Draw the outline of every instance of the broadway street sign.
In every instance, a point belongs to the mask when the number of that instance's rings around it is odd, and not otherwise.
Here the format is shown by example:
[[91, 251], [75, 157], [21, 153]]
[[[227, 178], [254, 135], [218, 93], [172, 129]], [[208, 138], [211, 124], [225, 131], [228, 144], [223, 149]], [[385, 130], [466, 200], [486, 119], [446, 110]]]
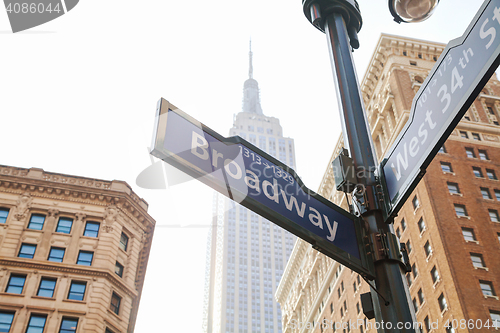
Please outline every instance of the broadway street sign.
[[[239, 137], [225, 138], [197, 121], [162, 98], [158, 103], [155, 126], [153, 155], [207, 184], [228, 197], [308, 242], [319, 251], [363, 275], [372, 278], [373, 274], [366, 257], [362, 239], [364, 231], [361, 220], [305, 187], [294, 171], [268, 154]], [[193, 200], [192, 205], [197, 205]]]
[[385, 180], [387, 200], [386, 212], [388, 216], [395, 216], [418, 183], [433, 158], [465, 113], [498, 66], [500, 59], [500, 0], [486, 0], [465, 32], [460, 38], [450, 41], [437, 63], [419, 90], [413, 101], [409, 120], [399, 135], [394, 144], [381, 163], [382, 175]]

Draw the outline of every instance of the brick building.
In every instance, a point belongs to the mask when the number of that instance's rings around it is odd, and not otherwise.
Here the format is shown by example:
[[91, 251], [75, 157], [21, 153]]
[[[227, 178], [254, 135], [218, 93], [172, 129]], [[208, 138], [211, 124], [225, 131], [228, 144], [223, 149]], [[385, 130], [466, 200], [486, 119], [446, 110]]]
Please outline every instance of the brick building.
[[[395, 220], [394, 229], [401, 242], [406, 242], [413, 271], [406, 276], [417, 321], [422, 323], [422, 332], [483, 332], [496, 330], [479, 326], [496, 321], [500, 328], [500, 302], [497, 294], [500, 290], [500, 185], [500, 173], [500, 83], [494, 74], [428, 168], [426, 173]], [[366, 321], [360, 302], [360, 294], [370, 291], [368, 285], [355, 273], [312, 249], [308, 243], [298, 240], [294, 248], [275, 297], [282, 306], [284, 332], [334, 332], [331, 322], [342, 323], [350, 322], [367, 323], [364, 327], [337, 327], [336, 332], [376, 332], [374, 320]], [[413, 98], [445, 47], [443, 44], [383, 34], [380, 38], [360, 86], [376, 152], [379, 160], [391, 146], [408, 119]], [[345, 194], [336, 191], [330, 163], [325, 173], [318, 193], [347, 209]], [[340, 138], [330, 162], [340, 153], [343, 143]], [[318, 324], [326, 319], [329, 324], [324, 327]], [[455, 324], [445, 329], [445, 322]]]
[[133, 332], [154, 230], [155, 222], [147, 213], [148, 204], [138, 197], [124, 181], [107, 181], [47, 172], [37, 168], [25, 169], [0, 165], [0, 332], [59, 332], [63, 333], [92, 332], [114, 333], [123, 332]]

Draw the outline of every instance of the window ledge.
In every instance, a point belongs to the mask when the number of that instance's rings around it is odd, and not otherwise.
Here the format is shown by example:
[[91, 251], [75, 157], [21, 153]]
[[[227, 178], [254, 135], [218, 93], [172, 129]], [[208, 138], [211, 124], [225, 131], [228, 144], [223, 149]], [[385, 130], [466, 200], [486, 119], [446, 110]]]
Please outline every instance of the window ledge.
[[64, 299], [61, 301], [66, 302], [73, 303], [82, 304], [86, 304], [86, 301], [85, 300], [81, 300], [80, 302], [80, 300]]
[[474, 266], [475, 269], [479, 269], [487, 271], [488, 271], [490, 270], [486, 267], [482, 266], [483, 267]]
[[108, 307], [107, 312], [111, 314], [113, 315], [111, 316], [115, 316], [113, 317], [120, 321], [122, 321], [122, 318], [110, 309]]
[[55, 301], [57, 299], [54, 297], [49, 297], [34, 295], [35, 296], [31, 296], [31, 298], [38, 299], [51, 300]]
[[466, 243], [473, 243], [478, 244], [480, 243], [476, 240], [466, 240], [465, 239]]
[[493, 298], [494, 299], [499, 300], [499, 297], [498, 296], [490, 295], [483, 295], [485, 299], [489, 298]]
[[441, 317], [444, 317], [444, 315], [448, 310], [448, 306], [446, 306], [441, 312]]
[[463, 218], [471, 220], [469, 219], [471, 219], [470, 216], [465, 216], [457, 215], [458, 218]]
[[463, 197], [463, 194], [461, 193], [449, 193], [452, 195]]
[[433, 287], [435, 290], [437, 286], [440, 282], [441, 280], [441, 279], [440, 278], [434, 282]]
[[456, 172], [453, 172], [443, 171], [443, 174], [446, 174], [453, 175], [454, 177], [455, 173]]
[[433, 254], [433, 252], [432, 250], [426, 258], [426, 262], [429, 262]]
[[420, 232], [420, 236], [422, 239], [423, 234], [426, 232], [427, 228], [428, 227], [424, 227], [422, 231]]
[[26, 296], [25, 294], [21, 293], [22, 294], [15, 293], [1, 292], [0, 295], [11, 296], [18, 297], [22, 297]]

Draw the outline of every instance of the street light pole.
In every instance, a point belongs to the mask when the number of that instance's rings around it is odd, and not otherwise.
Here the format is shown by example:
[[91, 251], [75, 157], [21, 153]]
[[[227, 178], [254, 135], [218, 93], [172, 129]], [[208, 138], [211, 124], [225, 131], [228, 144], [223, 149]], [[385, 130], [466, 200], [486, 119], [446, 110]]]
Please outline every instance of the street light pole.
[[[339, 99], [344, 141], [350, 152], [358, 175], [357, 182], [366, 190], [360, 196], [353, 195], [353, 204], [356, 215], [361, 215], [366, 223], [374, 252], [375, 286], [371, 290], [376, 321], [380, 324], [377, 332], [405, 332], [410, 333], [419, 332], [413, 326], [416, 321], [414, 310], [410, 307], [411, 299], [404, 275], [404, 266], [400, 260], [401, 256], [393, 230], [392, 225], [384, 223], [382, 212], [383, 208], [379, 201], [379, 183], [377, 172], [378, 165], [374, 153], [370, 132], [352, 59], [351, 48], [358, 48], [357, 32], [360, 30], [362, 23], [358, 5], [356, 0], [303, 0], [304, 13], [310, 22], [317, 28], [326, 33], [338, 99]], [[407, 324], [401, 329], [396, 328], [398, 323]], [[391, 323], [391, 330], [387, 323]]]

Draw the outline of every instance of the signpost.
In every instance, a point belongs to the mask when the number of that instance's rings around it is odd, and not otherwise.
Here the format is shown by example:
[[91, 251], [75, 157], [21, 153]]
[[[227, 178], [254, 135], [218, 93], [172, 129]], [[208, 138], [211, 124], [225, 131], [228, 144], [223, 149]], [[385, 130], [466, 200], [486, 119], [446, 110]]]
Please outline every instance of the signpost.
[[491, 0], [484, 3], [465, 32], [460, 38], [450, 41], [437, 63], [419, 90], [413, 101], [410, 114], [410, 118], [380, 165], [381, 175], [385, 179], [386, 207], [386, 220], [396, 215], [422, 177], [427, 167], [496, 69], [500, 62], [500, 0]]
[[363, 243], [364, 229], [359, 218], [349, 213], [307, 188], [293, 170], [263, 151], [237, 136], [225, 138], [197, 121], [162, 98], [158, 103], [153, 141], [153, 149], [150, 153], [205, 183], [221, 193], [313, 245], [315, 249], [321, 252], [366, 277], [372, 279], [373, 275], [372, 263], [367, 260]]

